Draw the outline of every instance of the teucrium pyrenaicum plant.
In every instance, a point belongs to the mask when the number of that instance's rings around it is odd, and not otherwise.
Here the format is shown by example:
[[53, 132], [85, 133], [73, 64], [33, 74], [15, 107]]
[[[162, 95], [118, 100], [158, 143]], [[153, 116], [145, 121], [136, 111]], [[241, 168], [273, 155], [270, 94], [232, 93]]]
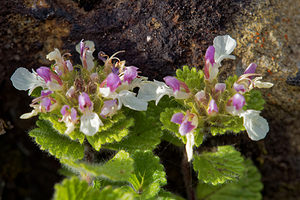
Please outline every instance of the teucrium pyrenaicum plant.
[[[258, 171], [249, 160], [245, 160], [241, 154], [232, 146], [219, 146], [210, 151], [199, 151], [204, 138], [208, 136], [212, 137], [229, 132], [239, 133], [245, 130], [251, 140], [259, 140], [265, 137], [269, 129], [267, 121], [259, 115], [265, 102], [257, 88], [270, 88], [273, 84], [259, 81], [263, 78], [255, 72], [257, 65], [252, 62], [241, 76], [228, 77], [223, 83], [218, 81], [219, 70], [223, 59], [234, 59], [232, 52], [236, 45], [235, 40], [227, 35], [216, 37], [212, 46], [206, 50], [204, 71], [186, 66], [176, 71], [176, 77], [168, 76], [164, 78], [164, 82], [156, 81], [148, 81], [147, 77], [142, 77], [138, 68], [134, 66], [126, 66], [124, 61], [118, 59], [115, 54], [109, 57], [101, 51], [98, 55], [101, 65], [92, 57], [96, 47], [92, 41], [82, 41], [75, 47], [81, 58], [81, 65], [72, 64], [69, 53], [61, 54], [57, 48], [46, 56], [53, 63], [50, 67], [42, 66], [31, 72], [25, 68], [18, 68], [11, 78], [14, 88], [27, 91], [34, 98], [30, 105], [32, 111], [21, 116], [22, 120], [38, 115], [37, 127], [28, 133], [42, 149], [59, 159], [63, 167], [61, 173], [69, 177], [61, 183], [56, 185], [54, 199], [182, 199], [181, 197], [164, 190], [162, 186], [167, 185], [166, 174], [159, 158], [151, 152], [162, 140], [166, 140], [178, 146], [185, 146], [183, 165], [192, 165], [199, 180], [196, 193], [192, 185], [188, 185], [191, 179], [185, 172], [183, 177], [187, 190], [188, 199], [233, 199], [240, 196], [244, 199], [261, 199], [260, 191], [262, 187]], [[99, 162], [98, 151], [106, 150], [115, 152], [113, 157], [104, 162]]]

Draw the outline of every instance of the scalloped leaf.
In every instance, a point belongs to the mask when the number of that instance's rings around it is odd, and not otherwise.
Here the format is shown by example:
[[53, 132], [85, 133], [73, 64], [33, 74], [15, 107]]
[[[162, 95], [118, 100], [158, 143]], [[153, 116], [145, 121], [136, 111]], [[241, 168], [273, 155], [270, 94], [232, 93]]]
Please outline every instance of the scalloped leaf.
[[198, 91], [203, 90], [205, 85], [204, 82], [204, 74], [202, 70], [198, 70], [194, 67], [190, 69], [186, 64], [181, 71], [181, 69], [177, 69], [176, 71], [176, 75], [178, 79], [186, 83], [190, 90]]
[[154, 105], [154, 102], [149, 102], [147, 111], [141, 112], [130, 110], [128, 109], [126, 113], [127, 116], [133, 116], [135, 122], [135, 126], [131, 127], [128, 136], [119, 142], [114, 143], [105, 145], [104, 148], [107, 148], [115, 150], [123, 149], [129, 152], [133, 152], [138, 149], [141, 150], [151, 150], [155, 148], [159, 144], [161, 140], [162, 133], [160, 129], [161, 124], [159, 120], [159, 115], [161, 111], [159, 108]]
[[246, 104], [243, 108], [243, 110], [251, 109], [256, 110], [263, 110], [264, 108], [265, 101], [262, 96], [261, 92], [257, 90], [251, 90], [251, 91], [244, 94], [245, 100], [246, 100]]
[[226, 183], [224, 182], [228, 181], [235, 181], [242, 176], [245, 169], [243, 161], [244, 161], [243, 157], [241, 156], [240, 152], [236, 151], [233, 146], [219, 146], [217, 152], [207, 152], [200, 155], [194, 155], [194, 159], [193, 164], [194, 170], [198, 172], [198, 179], [206, 183], [210, 183], [214, 185]]
[[134, 160], [134, 173], [131, 177], [129, 181], [132, 185], [136, 193], [140, 195], [140, 199], [148, 199], [153, 197], [157, 195], [161, 188], [161, 187], [167, 183], [167, 181], [165, 177], [166, 175], [164, 171], [164, 167], [160, 164], [159, 159], [158, 157], [153, 155], [154, 154], [150, 151], [141, 151], [137, 150], [132, 156]]
[[59, 159], [64, 158], [73, 160], [82, 159], [84, 155], [84, 146], [79, 143], [75, 141], [70, 140], [69, 138], [59, 133], [53, 128], [51, 123], [48, 121], [42, 120], [38, 120], [36, 123], [39, 128], [36, 128], [30, 131], [29, 135], [34, 138], [36, 143], [40, 145], [41, 150], [45, 150], [47, 151], [52, 155]]
[[153, 197], [153, 200], [183, 200], [185, 199], [181, 197], [170, 192], [163, 190], [161, 190], [158, 195], [158, 197], [157, 195], [154, 199]]
[[86, 173], [94, 175], [92, 176], [108, 179], [114, 181], [128, 181], [133, 171], [133, 159], [129, 157], [129, 153], [126, 152], [122, 150], [117, 153], [113, 158], [104, 164], [91, 164], [83, 162], [79, 162], [68, 160], [67, 159], [61, 160], [61, 162], [74, 170], [76, 170], [82, 173]]
[[241, 200], [239, 199], [248, 200], [259, 200], [263, 198], [260, 192], [263, 188], [263, 184], [261, 182], [261, 176], [259, 172], [256, 167], [252, 164], [251, 160], [247, 160], [244, 162], [246, 167], [244, 173], [243, 177], [237, 182], [229, 183], [215, 186], [208, 184], [203, 183], [199, 183], [197, 187], [197, 199], [200, 200]]
[[134, 119], [132, 118], [127, 119], [126, 120], [125, 115], [121, 114], [124, 116], [114, 123], [113, 124], [110, 128], [106, 130], [101, 130], [103, 131], [99, 132], [93, 136], [87, 136], [87, 139], [92, 146], [98, 151], [100, 150], [101, 146], [102, 145], [108, 143], [118, 142], [122, 140], [125, 136], [127, 136], [129, 132], [128, 128], [134, 125]]
[[228, 131], [231, 131], [235, 133], [238, 133], [245, 130], [245, 128], [243, 124], [243, 118], [237, 116], [227, 115], [217, 116], [219, 115], [212, 117], [211, 117], [209, 121], [211, 134], [214, 136], [218, 134], [224, 134]]
[[64, 179], [62, 183], [58, 184], [55, 185], [55, 189], [54, 200], [104, 200], [102, 199], [109, 200], [124, 199], [129, 200], [133, 200], [135, 194], [129, 191], [124, 190], [121, 188], [114, 189], [114, 188], [110, 186], [104, 187], [101, 191], [92, 187], [88, 186], [88, 182], [80, 180], [79, 178], [74, 176], [74, 177], [68, 179]]

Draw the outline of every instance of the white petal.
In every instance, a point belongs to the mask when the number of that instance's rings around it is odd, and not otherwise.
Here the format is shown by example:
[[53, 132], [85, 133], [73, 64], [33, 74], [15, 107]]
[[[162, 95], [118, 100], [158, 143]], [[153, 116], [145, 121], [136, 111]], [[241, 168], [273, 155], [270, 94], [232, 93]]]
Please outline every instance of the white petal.
[[125, 106], [131, 109], [139, 111], [146, 111], [148, 103], [145, 101], [140, 99], [135, 96], [135, 93], [125, 90], [124, 90], [120, 92], [118, 96], [119, 101]]
[[20, 119], [28, 119], [34, 116], [38, 115], [38, 110], [35, 109], [33, 110], [29, 113], [22, 114], [20, 117]]
[[43, 86], [45, 84], [43, 80], [39, 79], [37, 74], [29, 72], [30, 71], [25, 68], [21, 67], [17, 69], [11, 77], [11, 80], [14, 87], [19, 90], [25, 90], [23, 91], [30, 90], [29, 93], [30, 94], [36, 87]]
[[186, 136], [187, 140], [186, 145], [186, 150], [188, 161], [189, 163], [192, 160], [193, 156], [193, 147], [195, 143], [194, 142], [194, 136], [193, 132], [189, 132], [191, 133], [187, 133]]
[[264, 82], [258, 81], [262, 79], [262, 77], [257, 77], [252, 81], [254, 82], [254, 86], [258, 88], [271, 88], [273, 85], [273, 83], [268, 82]]
[[252, 140], [257, 141], [264, 138], [268, 132], [269, 130], [268, 121], [259, 115], [260, 111], [250, 110], [248, 110], [242, 114], [244, 123], [244, 127], [245, 127], [249, 137]]
[[189, 97], [191, 93], [187, 93], [182, 91], [177, 91], [174, 93], [174, 97], [177, 99], [185, 99], [189, 98]]
[[111, 92], [110, 88], [108, 87], [103, 87], [105, 88], [100, 88], [99, 91], [102, 97], [115, 99], [115, 97], [116, 99], [118, 94], [115, 92]]
[[218, 36], [214, 39], [213, 44], [213, 45], [215, 49], [215, 53], [214, 58], [216, 63], [220, 64], [221, 61], [226, 58], [235, 59], [235, 56], [231, 55], [229, 55], [234, 49], [236, 46], [236, 41], [228, 35], [223, 35], [225, 36]]
[[94, 58], [92, 54], [94, 52], [88, 51], [87, 51], [86, 55], [87, 69], [90, 71], [93, 69], [95, 64], [94, 63]]
[[85, 135], [92, 136], [98, 132], [100, 126], [104, 125], [103, 124], [99, 117], [96, 113], [92, 112], [87, 112], [82, 115], [80, 119], [81, 120], [80, 127], [80, 131], [84, 133]]
[[148, 81], [141, 84], [141, 85], [138, 92], [137, 98], [141, 99], [142, 100], [147, 101], [156, 100], [157, 98], [157, 94], [156, 89], [157, 91], [158, 86], [157, 84], [153, 82]]
[[58, 63], [62, 63], [62, 57], [60, 51], [56, 48], [55, 47], [54, 51], [50, 52], [46, 57], [47, 59], [51, 61], [54, 60]]

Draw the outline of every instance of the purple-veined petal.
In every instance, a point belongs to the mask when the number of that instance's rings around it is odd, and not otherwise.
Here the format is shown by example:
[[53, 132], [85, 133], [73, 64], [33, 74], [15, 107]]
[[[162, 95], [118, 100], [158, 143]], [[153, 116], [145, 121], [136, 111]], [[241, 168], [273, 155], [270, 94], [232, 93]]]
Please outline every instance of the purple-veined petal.
[[182, 122], [179, 128], [179, 132], [181, 135], [185, 135], [193, 130], [195, 127], [196, 126], [192, 125], [192, 122], [186, 120]]
[[183, 122], [184, 114], [180, 112], [178, 113], [173, 114], [172, 119], [171, 117], [171, 122], [175, 123], [180, 124]]
[[46, 97], [47, 98], [43, 98], [41, 101], [41, 105], [47, 112], [50, 111], [50, 106], [52, 105], [51, 100], [50, 98]]
[[236, 110], [240, 110], [245, 104], [245, 97], [242, 95], [238, 93], [237, 93], [231, 98], [232, 104], [235, 108]]
[[214, 46], [209, 46], [207, 50], [206, 51], [205, 57], [205, 61], [211, 63], [212, 66], [215, 62], [214, 58], [215, 50]]
[[77, 112], [75, 108], [72, 108], [71, 111], [71, 119], [74, 123], [77, 119]]
[[70, 98], [72, 98], [75, 93], [75, 87], [73, 86], [71, 86], [66, 93], [66, 96]]
[[98, 54], [98, 59], [102, 60], [104, 63], [106, 62], [107, 58], [103, 57], [107, 55], [102, 51], [101, 50]]
[[83, 38], [80, 42], [80, 56], [83, 57], [83, 52], [85, 48], [85, 45], [83, 41], [85, 40]]
[[45, 97], [53, 93], [51, 90], [42, 90], [41, 92], [41, 96]]
[[68, 108], [69, 109], [71, 108], [67, 105], [64, 105], [61, 109], [60, 111], [63, 116], [65, 116], [67, 112]]
[[105, 117], [108, 115], [110, 116], [114, 114], [117, 109], [117, 100], [107, 100], [109, 101], [104, 101], [104, 104], [101, 110], [100, 116]]
[[217, 83], [215, 86], [215, 91], [218, 92], [223, 92], [226, 88], [226, 84], [224, 83]]
[[38, 75], [44, 79], [46, 83], [50, 81], [51, 81], [51, 72], [50, 68], [46, 67], [42, 67], [44, 66], [41, 67], [36, 70], [36, 71]]
[[64, 61], [66, 62], [66, 65], [68, 69], [68, 71], [73, 71], [73, 66], [71, 62], [69, 61], [71, 60]]
[[255, 73], [257, 66], [257, 64], [253, 63], [251, 63], [244, 72], [244, 74], [248, 74], [251, 73], [249, 74]]
[[208, 114], [212, 114], [213, 112], [217, 113], [218, 112], [218, 108], [216, 103], [214, 99], [211, 99], [209, 103], [208, 111], [207, 109]]
[[93, 104], [90, 99], [87, 93], [83, 92], [81, 93], [83, 94], [79, 95], [78, 99], [79, 105], [79, 109], [82, 111], [80, 112], [84, 112], [86, 109], [87, 108], [90, 110], [92, 110]]
[[206, 91], [202, 90], [200, 91], [195, 94], [195, 98], [199, 101], [202, 102], [206, 100], [206, 97], [205, 92]]
[[137, 77], [138, 71], [137, 73], [138, 68], [133, 66], [129, 66], [131, 67], [126, 67], [126, 69], [124, 73], [124, 81], [128, 83], [128, 84], [132, 82], [131, 81]]
[[121, 86], [121, 81], [118, 75], [114, 74], [115, 73], [110, 73], [107, 77], [107, 87], [109, 87], [112, 93], [113, 92], [114, 92], [117, 88], [120, 84]]
[[173, 89], [173, 92], [179, 91], [180, 89], [180, 81], [176, 79], [177, 78], [170, 76], [166, 76], [168, 77], [163, 78], [166, 84]]
[[238, 92], [244, 92], [242, 93], [246, 92], [246, 90], [245, 85], [236, 83], [234, 83], [233, 88]]

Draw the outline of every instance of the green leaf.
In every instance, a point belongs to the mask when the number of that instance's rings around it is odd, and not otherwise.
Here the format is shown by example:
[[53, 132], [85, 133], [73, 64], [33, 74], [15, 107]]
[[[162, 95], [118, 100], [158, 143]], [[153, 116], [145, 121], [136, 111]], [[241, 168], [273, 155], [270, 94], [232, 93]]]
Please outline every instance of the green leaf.
[[153, 200], [155, 199], [156, 200], [183, 200], [185, 199], [181, 197], [170, 192], [163, 190], [161, 190], [158, 195], [158, 196], [153, 198]]
[[161, 129], [160, 131], [161, 124], [159, 120], [159, 115], [162, 110], [154, 105], [154, 102], [149, 102], [147, 111], [143, 112], [134, 111], [128, 109], [126, 113], [127, 116], [133, 116], [135, 122], [135, 126], [131, 127], [128, 136], [119, 142], [114, 143], [105, 145], [104, 148], [109, 148], [115, 150], [123, 149], [129, 152], [133, 152], [138, 149], [141, 150], [152, 150], [160, 143], [162, 134]]
[[31, 96], [36, 98], [41, 96], [41, 92], [43, 88], [42, 87], [38, 87], [34, 89], [30, 95]]
[[106, 124], [106, 126], [100, 127], [100, 132], [97, 133], [93, 136], [87, 136], [87, 139], [92, 146], [98, 151], [100, 150], [102, 144], [117, 142], [122, 141], [123, 137], [127, 136], [129, 132], [128, 128], [134, 125], [134, 119], [132, 118], [127, 118], [126, 120], [126, 116], [124, 114], [120, 114], [118, 115], [114, 116], [112, 120], [111, 119], [109, 124], [105, 120], [104, 124]]
[[242, 178], [238, 182], [234, 182], [221, 185], [214, 186], [209, 184], [199, 183], [197, 187], [197, 199], [200, 200], [255, 200], [259, 200], [263, 198], [260, 192], [264, 186], [261, 182], [261, 176], [256, 167], [252, 164], [251, 160], [245, 160], [245, 170]]
[[225, 134], [227, 131], [231, 131], [235, 133], [238, 133], [245, 130], [245, 128], [243, 124], [243, 118], [237, 116], [227, 115], [215, 115], [217, 116], [210, 117], [210, 119], [209, 121], [211, 134], [214, 136], [218, 134]]
[[98, 199], [100, 192], [101, 191], [95, 190], [91, 187], [89, 187], [87, 182], [83, 181], [82, 181], [77, 177], [73, 176], [75, 177], [73, 177], [69, 179], [64, 179], [62, 183], [61, 184], [57, 184], [55, 185], [55, 189], [54, 200], [83, 200], [81, 199], [88, 200], [94, 200]]
[[165, 177], [166, 175], [164, 171], [164, 167], [159, 163], [159, 159], [158, 157], [153, 155], [154, 154], [150, 151], [141, 151], [137, 150], [132, 156], [134, 160], [134, 173], [131, 177], [129, 182], [131, 183], [136, 193], [140, 195], [140, 199], [148, 199], [153, 197], [157, 195], [161, 188], [161, 187], [167, 183], [167, 181]]
[[51, 123], [48, 121], [42, 120], [38, 120], [36, 123], [39, 128], [32, 129], [29, 133], [29, 135], [35, 139], [36, 143], [40, 145], [41, 150], [45, 150], [49, 152], [49, 153], [57, 158], [64, 158], [73, 160], [82, 159], [84, 155], [84, 146], [75, 141], [70, 140], [69, 138], [59, 133], [53, 128]]
[[187, 84], [188, 88], [194, 92], [196, 92], [204, 89], [205, 84], [204, 83], [204, 74], [202, 70], [196, 71], [198, 70], [194, 67], [190, 69], [189, 68], [189, 67], [185, 65], [181, 71], [181, 69], [177, 69], [176, 72], [177, 78]]
[[134, 193], [128, 190], [124, 190], [123, 188], [113, 188], [112, 186], [108, 186], [104, 187], [101, 191], [92, 187], [88, 186], [88, 182], [80, 180], [78, 177], [73, 177], [69, 179], [65, 179], [61, 184], [57, 184], [55, 185], [55, 189], [54, 200], [109, 200], [115, 200], [119, 199], [126, 200], [133, 200], [135, 195]]
[[198, 179], [206, 183], [210, 183], [214, 185], [226, 183], [224, 182], [229, 181], [234, 181], [242, 176], [245, 169], [243, 162], [243, 158], [239, 152], [235, 150], [233, 146], [219, 146], [217, 152], [207, 152], [200, 155], [194, 155], [194, 159], [193, 164], [194, 170], [198, 172]]
[[243, 108], [243, 110], [251, 109], [256, 110], [263, 110], [264, 108], [265, 101], [262, 96], [261, 92], [257, 90], [251, 90], [251, 91], [244, 94], [245, 100], [246, 100], [246, 104]]
[[133, 171], [133, 159], [129, 157], [129, 154], [122, 150], [122, 151], [118, 152], [113, 158], [104, 164], [91, 164], [83, 162], [79, 162], [68, 160], [67, 159], [61, 160], [62, 163], [67, 165], [67, 166], [72, 168], [76, 171], [78, 171], [82, 173], [91, 174], [96, 177], [98, 177], [108, 179], [114, 181], [128, 181]]

